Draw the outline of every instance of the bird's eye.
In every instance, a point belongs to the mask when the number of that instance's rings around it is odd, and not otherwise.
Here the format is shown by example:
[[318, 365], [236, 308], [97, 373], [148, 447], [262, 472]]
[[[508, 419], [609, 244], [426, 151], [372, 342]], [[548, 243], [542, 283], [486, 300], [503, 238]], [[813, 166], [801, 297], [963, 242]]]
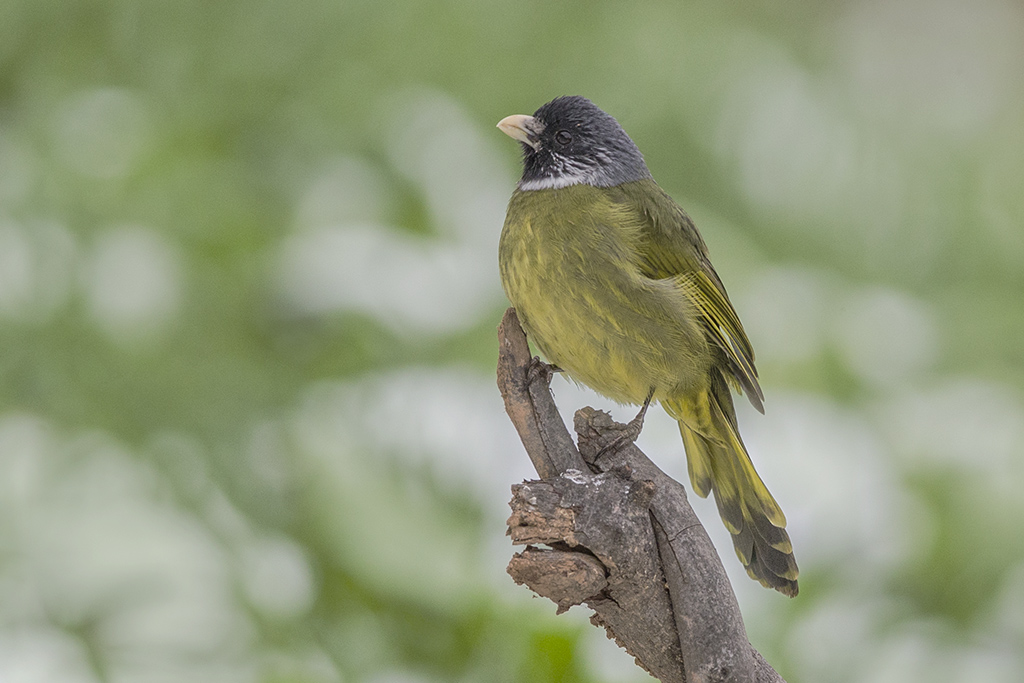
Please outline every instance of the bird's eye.
[[565, 130], [560, 130], [555, 133], [554, 138], [555, 142], [561, 146], [565, 146], [572, 142], [573, 137], [569, 131]]

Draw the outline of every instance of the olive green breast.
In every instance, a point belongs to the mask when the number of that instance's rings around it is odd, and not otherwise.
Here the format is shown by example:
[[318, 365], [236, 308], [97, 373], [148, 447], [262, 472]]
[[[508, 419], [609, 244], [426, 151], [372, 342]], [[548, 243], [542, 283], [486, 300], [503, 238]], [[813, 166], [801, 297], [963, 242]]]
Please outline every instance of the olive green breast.
[[632, 202], [622, 201], [622, 193], [583, 184], [552, 190], [516, 191], [511, 198], [499, 248], [499, 264], [503, 286], [533, 343], [544, 356], [575, 379], [618, 402], [641, 403], [653, 387], [657, 397], [684, 395], [705, 382], [712, 356], [692, 305], [673, 279], [651, 279], [640, 273], [638, 246], [644, 238], [646, 216]]

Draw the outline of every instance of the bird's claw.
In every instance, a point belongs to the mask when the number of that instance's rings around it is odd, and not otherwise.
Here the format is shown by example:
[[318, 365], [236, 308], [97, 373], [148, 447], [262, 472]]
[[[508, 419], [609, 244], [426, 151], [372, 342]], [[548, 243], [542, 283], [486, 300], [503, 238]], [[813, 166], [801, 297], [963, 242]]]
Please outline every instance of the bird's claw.
[[527, 373], [527, 383], [531, 384], [535, 381], [541, 380], [546, 384], [550, 384], [551, 379], [556, 372], [562, 372], [561, 368], [543, 361], [539, 357], [535, 356], [531, 358]]
[[652, 389], [649, 393], [637, 415], [622, 428], [621, 434], [600, 449], [594, 461], [607, 453], [616, 451], [623, 446], [630, 443], [635, 443], [642, 430], [646, 413], [653, 398], [654, 390]]

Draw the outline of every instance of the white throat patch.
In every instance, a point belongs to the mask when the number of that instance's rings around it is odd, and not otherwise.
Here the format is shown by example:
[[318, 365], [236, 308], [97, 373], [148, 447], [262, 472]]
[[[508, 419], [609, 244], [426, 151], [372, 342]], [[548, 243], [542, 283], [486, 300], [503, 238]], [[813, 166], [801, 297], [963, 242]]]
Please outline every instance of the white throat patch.
[[552, 189], [558, 189], [578, 184], [594, 184], [595, 174], [591, 172], [577, 172], [563, 174], [553, 177], [547, 177], [522, 181], [518, 185], [519, 189], [523, 191], [528, 191]]
[[557, 189], [579, 184], [585, 184], [597, 187], [610, 187], [629, 180], [634, 180], [644, 177], [649, 177], [649, 173], [641, 161], [642, 172], [634, 176], [620, 172], [604, 150], [598, 150], [592, 153], [593, 159], [583, 160], [553, 154], [548, 170], [549, 175], [543, 177], [520, 180], [518, 187], [522, 191]]

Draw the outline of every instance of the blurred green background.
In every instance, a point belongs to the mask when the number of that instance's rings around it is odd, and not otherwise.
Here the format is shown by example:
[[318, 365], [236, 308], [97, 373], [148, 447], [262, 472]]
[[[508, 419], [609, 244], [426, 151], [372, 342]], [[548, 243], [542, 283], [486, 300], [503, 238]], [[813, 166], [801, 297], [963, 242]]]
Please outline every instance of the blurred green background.
[[[532, 473], [494, 388], [495, 327], [505, 306], [496, 269], [496, 241], [518, 170], [518, 149], [493, 124], [563, 94], [585, 94], [619, 119], [645, 153], [654, 175], [697, 220], [757, 351], [768, 415], [740, 407], [743, 432], [759, 469], [787, 512], [801, 570], [801, 595], [793, 601], [760, 588], [741, 572], [712, 505], [695, 501], [734, 579], [752, 641], [790, 682], [1019, 681], [1024, 674], [1024, 6], [1008, 0], [691, 3], [538, 2], [7, 0], [0, 4], [0, 682], [169, 682], [265, 683], [601, 682], [649, 680], [575, 608], [563, 617], [505, 576], [508, 486]], [[651, 417], [640, 445], [670, 472], [685, 480], [683, 449], [670, 419]], [[557, 379], [554, 387], [563, 410], [609, 403]]]

